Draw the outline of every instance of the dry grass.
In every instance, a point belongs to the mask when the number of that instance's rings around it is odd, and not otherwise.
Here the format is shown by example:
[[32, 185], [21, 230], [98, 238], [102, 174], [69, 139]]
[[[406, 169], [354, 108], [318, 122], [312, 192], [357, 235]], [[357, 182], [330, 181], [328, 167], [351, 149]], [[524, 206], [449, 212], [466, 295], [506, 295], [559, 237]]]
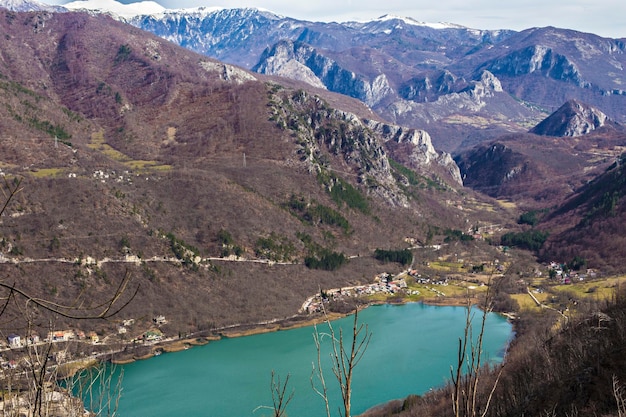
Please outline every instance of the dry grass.
[[[524, 293], [522, 294], [512, 294], [511, 297], [513, 299], [517, 302], [520, 307], [521, 311], [528, 310], [539, 310], [540, 308], [535, 302], [529, 294]], [[537, 299], [541, 301], [537, 296], [541, 296], [545, 294], [534, 294]], [[544, 298], [546, 297], [541, 297]]]
[[446, 272], [462, 272], [464, 263], [460, 262], [435, 261], [434, 262], [430, 262], [429, 267], [435, 271]]
[[597, 280], [577, 282], [566, 285], [559, 285], [551, 287], [551, 289], [557, 292], [565, 292], [572, 293], [581, 298], [585, 298], [589, 297], [601, 300], [607, 300], [614, 296], [616, 291], [624, 281], [624, 276], [614, 277]]
[[517, 207], [516, 203], [512, 201], [509, 200], [505, 200], [499, 199], [497, 201], [499, 205], [503, 208], [508, 209], [516, 209]]
[[174, 168], [170, 165], [161, 164], [160, 165], [158, 161], [132, 160], [124, 162], [125, 166], [134, 171], [149, 172], [167, 172], [172, 170]]
[[36, 178], [52, 178], [61, 176], [66, 174], [67, 170], [64, 168], [44, 168], [40, 169], [34, 170], [30, 172], [30, 175]]
[[162, 173], [171, 171], [173, 167], [167, 164], [163, 164], [158, 161], [152, 160], [137, 160], [132, 158], [120, 151], [115, 149], [107, 143], [103, 131], [93, 132], [91, 137], [91, 141], [88, 145], [88, 147], [101, 153], [114, 161], [121, 163], [131, 170], [143, 173], [152, 172], [160, 172]]
[[99, 361], [93, 358], [89, 358], [81, 360], [75, 361], [62, 364], [58, 366], [57, 371], [57, 377], [60, 379], [68, 378], [72, 376], [81, 370], [86, 369], [99, 364]]

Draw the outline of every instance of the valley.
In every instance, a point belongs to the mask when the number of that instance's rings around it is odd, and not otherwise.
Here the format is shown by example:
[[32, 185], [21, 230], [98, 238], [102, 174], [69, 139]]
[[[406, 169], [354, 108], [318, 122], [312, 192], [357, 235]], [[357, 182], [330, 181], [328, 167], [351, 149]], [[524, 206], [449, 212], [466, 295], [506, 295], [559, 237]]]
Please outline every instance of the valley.
[[[3, 297], [1, 334], [7, 345], [2, 354], [7, 378], [40, 370], [34, 394], [56, 383], [54, 365], [104, 352], [103, 358], [124, 362], [203, 343], [214, 338], [285, 329], [325, 319], [322, 309], [336, 317], [348, 314], [361, 304], [421, 302], [429, 304], [465, 305], [469, 301], [510, 317], [517, 335], [501, 374], [508, 384], [492, 392], [498, 399], [491, 415], [516, 415], [527, 409], [541, 414], [549, 403], [543, 381], [551, 381], [561, 416], [575, 408], [609, 417], [615, 410], [610, 375], [624, 380], [620, 346], [626, 225], [624, 99], [614, 68], [624, 64], [624, 41], [555, 28], [537, 28], [524, 31], [474, 31], [460, 27], [434, 28], [390, 18], [349, 25], [302, 22], [254, 9], [229, 9], [192, 15], [138, 16], [130, 20], [99, 13], [47, 9], [25, 12], [0, 9], [0, 187], [3, 193], [0, 221], [0, 287]], [[449, 387], [386, 404], [363, 415], [450, 415]], [[187, 49], [167, 39], [184, 19], [191, 29], [213, 21], [215, 33], [185, 33]], [[501, 376], [486, 369], [476, 373], [488, 387]], [[482, 407], [490, 389], [481, 387], [480, 399]], [[41, 343], [62, 332], [60, 343]], [[608, 359], [593, 362], [590, 351]]]

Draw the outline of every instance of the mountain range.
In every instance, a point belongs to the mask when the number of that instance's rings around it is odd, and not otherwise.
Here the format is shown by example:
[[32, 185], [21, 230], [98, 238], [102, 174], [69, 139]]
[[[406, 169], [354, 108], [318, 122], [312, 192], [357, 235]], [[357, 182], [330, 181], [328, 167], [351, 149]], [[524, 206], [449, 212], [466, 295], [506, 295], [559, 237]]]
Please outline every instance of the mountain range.
[[[612, 163], [626, 143], [615, 109], [624, 97], [614, 86], [620, 77], [589, 71], [592, 55], [600, 68], [604, 59], [616, 70], [623, 58], [621, 41], [551, 28], [524, 31], [479, 31], [451, 25], [437, 26], [388, 16], [368, 23], [325, 24], [298, 21], [255, 9], [202, 9], [123, 18], [104, 13], [60, 13], [30, 2], [5, 2], [5, 7], [39, 12], [4, 12], [2, 58], [3, 102], [3, 173], [25, 176], [26, 190], [10, 233], [4, 237], [7, 250], [37, 258], [53, 253], [64, 259], [79, 251], [92, 260], [111, 257], [111, 247], [119, 247], [119, 256], [162, 257], [172, 250], [184, 259], [174, 242], [207, 259], [226, 253], [288, 263], [332, 253], [365, 254], [378, 247], [405, 247], [404, 238], [425, 242], [445, 230], [515, 220], [485, 195], [513, 200], [523, 210], [557, 206]], [[295, 305], [264, 307], [252, 303], [237, 313], [197, 307], [222, 324], [247, 317], [255, 308], [266, 312], [260, 317], [277, 317]], [[580, 101], [569, 101], [548, 118], [541, 102], [562, 100], [567, 89], [606, 104], [607, 111]], [[209, 264], [209, 270], [186, 271], [192, 281], [220, 270], [247, 268], [247, 263]], [[167, 263], [143, 264], [141, 279], [174, 274]], [[165, 303], [150, 281], [144, 303], [160, 306], [186, 294], [175, 294]], [[317, 277], [298, 290], [313, 293], [326, 273], [307, 269], [298, 273]], [[184, 328], [193, 328], [178, 308], [166, 311]], [[406, 105], [412, 121], [387, 112]], [[456, 163], [449, 153], [436, 150], [438, 142], [456, 150]], [[222, 291], [230, 293], [243, 284], [221, 282]], [[196, 305], [204, 305], [211, 288], [197, 294]], [[79, 288], [86, 274], [74, 271]], [[442, 132], [464, 132], [462, 137], [451, 134], [443, 141]], [[362, 270], [375, 271], [382, 267], [373, 263]], [[240, 66], [212, 59], [210, 53]], [[126, 23], [155, 31], [158, 37]]]
[[[152, 328], [156, 317], [166, 335], [202, 335], [235, 327], [294, 320], [305, 299], [326, 289], [370, 283], [377, 274], [405, 271], [408, 265], [377, 259], [376, 253], [413, 253], [411, 268], [423, 276], [446, 280], [451, 263], [467, 276], [498, 260], [511, 266], [503, 285], [509, 292], [527, 291], [523, 280], [542, 268], [537, 261], [582, 262], [600, 275], [622, 272], [626, 232], [624, 92], [620, 89], [624, 41], [555, 28], [536, 28], [520, 32], [475, 30], [452, 25], [431, 25], [389, 16], [365, 23], [309, 23], [254, 9], [157, 10], [144, 16], [72, 11], [26, 2], [5, 1], [0, 12], [0, 171], [4, 195], [12, 195], [0, 218], [0, 269], [4, 281], [55, 305], [86, 306], [125, 285], [135, 296], [117, 318], [135, 320], [137, 328]], [[73, 326], [122, 340], [117, 321], [76, 321], [37, 313], [29, 323], [41, 328]], [[522, 385], [537, 385], [514, 369], [498, 408], [510, 403], [524, 411], [533, 398], [519, 395]], [[544, 236], [544, 243], [536, 252], [503, 247], [501, 236], [509, 234]], [[5, 331], [24, 332], [24, 305], [5, 309]], [[599, 320], [587, 322], [596, 340]], [[332, 308], [348, 312], [353, 306], [339, 303]], [[523, 356], [523, 364], [532, 364], [538, 356]], [[562, 366], [558, 369], [569, 376], [572, 367]], [[580, 361], [577, 351], [566, 357]], [[536, 365], [542, 379], [545, 367]]]
[[[300, 82], [252, 73], [198, 54], [102, 14], [0, 11], [0, 32], [4, 38], [0, 63], [0, 106], [2, 173], [7, 178], [21, 178], [20, 191], [2, 217], [2, 270], [5, 278], [23, 283], [24, 290], [71, 304], [78, 293], [90, 300], [108, 292], [128, 270], [139, 289], [137, 300], [124, 310], [127, 315], [149, 320], [158, 313], [168, 317], [170, 331], [184, 332], [293, 315], [305, 299], [319, 290], [370, 281], [378, 272], [397, 270], [401, 265], [384, 265], [370, 256], [376, 248], [405, 249], [408, 241], [421, 242], [443, 238], [446, 228], [465, 229], [467, 224], [486, 224], [507, 213], [495, 205], [491, 213], [480, 210], [484, 203], [469, 190], [461, 193], [460, 171], [450, 155], [434, 149], [427, 132], [387, 123], [357, 100]], [[323, 263], [333, 259], [350, 260], [345, 273], [304, 266], [306, 260]], [[22, 280], [22, 275], [46, 277], [40, 280]], [[485, 254], [496, 250], [484, 244]], [[98, 326], [110, 327], [116, 324], [98, 322]]]
[[[497, 134], [525, 131], [571, 98], [599, 107], [616, 122], [625, 122], [623, 111], [626, 95], [621, 81], [625, 58], [625, 40], [604, 38], [591, 34], [556, 28], [534, 28], [519, 32], [507, 30], [477, 30], [456, 25], [428, 24], [411, 19], [387, 15], [369, 22], [323, 23], [297, 20], [256, 9], [228, 9], [201, 8], [188, 10], [172, 10], [121, 18], [134, 25], [192, 50], [247, 69], [296, 79], [359, 99], [388, 121], [405, 126], [429, 130], [436, 147], [449, 151], [468, 146]], [[72, 7], [89, 7], [90, 2], [74, 2]]]
[[[69, 2], [68, 8], [118, 12], [117, 18], [199, 53], [254, 71], [296, 79], [359, 99], [387, 121], [395, 124], [429, 131], [436, 147], [450, 152], [468, 147], [501, 134], [526, 131], [568, 100], [576, 99], [599, 108], [615, 121], [623, 124], [626, 93], [622, 84], [622, 73], [626, 60], [624, 39], [610, 39], [591, 34], [550, 27], [529, 29], [519, 32], [508, 30], [478, 30], [450, 24], [431, 24], [389, 15], [367, 22], [324, 23], [298, 20], [257, 9], [203, 8], [168, 10], [151, 1], [135, 8], [112, 1], [92, 1]], [[15, 10], [20, 10], [16, 3], [8, 3]]]

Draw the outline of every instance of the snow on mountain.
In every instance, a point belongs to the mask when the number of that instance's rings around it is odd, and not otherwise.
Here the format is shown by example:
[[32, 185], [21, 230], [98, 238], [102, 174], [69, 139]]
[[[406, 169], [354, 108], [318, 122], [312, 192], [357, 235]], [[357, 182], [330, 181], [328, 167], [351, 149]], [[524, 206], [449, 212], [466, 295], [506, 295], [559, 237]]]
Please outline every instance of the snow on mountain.
[[398, 20], [403, 22], [408, 25], [428, 27], [434, 29], [451, 29], [449, 28], [458, 29], [466, 29], [464, 26], [443, 22], [434, 23], [430, 22], [421, 22], [409, 17], [404, 17], [388, 14], [387, 14], [375, 19], [370, 21], [378, 21], [380, 22], [394, 20]]
[[129, 18], [140, 15], [145, 15], [160, 14], [168, 10], [154, 1], [144, 1], [128, 4], [123, 4], [114, 0], [77, 0], [64, 5], [67, 9], [74, 10], [85, 10], [101, 12], [110, 12], [124, 18]]
[[[155, 14], [156, 13], [149, 13], [155, 17], [162, 17], [166, 15], [184, 14], [191, 17], [197, 18], [206, 16], [224, 9], [224, 7], [216, 6], [200, 6], [202, 7], [179, 9], [165, 9], [163, 12]], [[142, 14], [148, 14], [147, 12]]]
[[[76, 0], [61, 6], [52, 6], [32, 0], [0, 0], [0, 6], [13, 11], [33, 11], [42, 10], [62, 12], [67, 10], [74, 11], [87, 11], [101, 13], [109, 13], [125, 19], [130, 19], [142, 16], [151, 16], [158, 19], [170, 16], [182, 15], [195, 18], [202, 18], [227, 9], [226, 7], [214, 6], [203, 6], [191, 8], [180, 8], [174, 9], [166, 8], [154, 1], [149, 0], [126, 4], [120, 2], [115, 0]], [[247, 9], [265, 13], [275, 14], [267, 9], [254, 7]], [[278, 18], [283, 18], [284, 16], [275, 15]]]
[[38, 11], [43, 10], [53, 12], [60, 12], [66, 10], [61, 6], [52, 6], [33, 0], [0, 0], [0, 8], [4, 8], [15, 12], [19, 12]]

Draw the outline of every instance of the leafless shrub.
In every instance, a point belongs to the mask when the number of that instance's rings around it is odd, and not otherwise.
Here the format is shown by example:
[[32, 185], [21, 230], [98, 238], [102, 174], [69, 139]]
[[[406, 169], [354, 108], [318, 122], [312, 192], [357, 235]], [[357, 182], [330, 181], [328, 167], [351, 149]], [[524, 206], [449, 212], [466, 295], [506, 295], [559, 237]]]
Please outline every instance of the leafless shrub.
[[[99, 403], [90, 403], [89, 408], [93, 411], [92, 415], [103, 416], [115, 416], [119, 399], [121, 378], [113, 385], [113, 374], [105, 370], [104, 366], [89, 367], [75, 374], [73, 378], [66, 380], [67, 386], [63, 387], [56, 382], [63, 376], [59, 362], [61, 357], [66, 358], [68, 352], [60, 350], [51, 337], [43, 343], [29, 339], [30, 334], [35, 331], [37, 320], [43, 311], [51, 317], [61, 317], [72, 320], [109, 319], [117, 314], [133, 300], [138, 291], [138, 286], [134, 292], [128, 291], [131, 278], [127, 272], [112, 296], [101, 303], [92, 304], [79, 295], [72, 305], [59, 304], [51, 300], [39, 297], [25, 291], [15, 283], [10, 283], [0, 280], [0, 304], [0, 316], [7, 324], [26, 323], [24, 328], [28, 335], [23, 345], [12, 347], [9, 352], [14, 359], [0, 367], [0, 389], [4, 390], [0, 408], [3, 416], [47, 417], [52, 416], [82, 416], [86, 414], [82, 398], [97, 398], [92, 395], [97, 385]], [[20, 179], [9, 180], [5, 176], [4, 183], [0, 187], [4, 203], [0, 209], [0, 217], [4, 212], [9, 204], [22, 189]], [[51, 333], [54, 327], [50, 323], [47, 330]], [[53, 352], [57, 359], [52, 361]]]
[[260, 406], [255, 409], [255, 411], [262, 408], [272, 409], [273, 417], [286, 417], [286, 408], [293, 398], [295, 394], [293, 390], [287, 395], [287, 391], [290, 375], [288, 374], [283, 383], [278, 375], [277, 377], [274, 371], [272, 371], [270, 388], [272, 396], [272, 400], [273, 404], [272, 407], [264, 406]]
[[[351, 405], [353, 374], [355, 368], [363, 357], [371, 339], [372, 334], [368, 330], [367, 325], [358, 323], [358, 307], [353, 316], [354, 318], [352, 330], [348, 340], [344, 339], [343, 329], [339, 329], [338, 335], [334, 329], [329, 319], [325, 320], [329, 328], [329, 333], [320, 334], [315, 326], [314, 341], [317, 352], [317, 369], [314, 363], [311, 378], [312, 389], [324, 399], [327, 417], [331, 415], [327, 388], [321, 361], [321, 337], [326, 336], [330, 337], [331, 343], [331, 349], [332, 371], [341, 388], [342, 405], [339, 409], [339, 413], [345, 417], [351, 417]], [[316, 379], [320, 386], [316, 386]]]
[[483, 343], [487, 316], [492, 310], [493, 292], [490, 281], [488, 290], [483, 300], [481, 318], [477, 337], [474, 339], [474, 331], [472, 307], [469, 296], [466, 308], [466, 320], [463, 337], [459, 338], [458, 358], [456, 367], [451, 367], [452, 394], [452, 404], [455, 417], [485, 417], [488, 411], [503, 370], [502, 365], [496, 374], [487, 393], [480, 384], [485, 370], [483, 364]]

